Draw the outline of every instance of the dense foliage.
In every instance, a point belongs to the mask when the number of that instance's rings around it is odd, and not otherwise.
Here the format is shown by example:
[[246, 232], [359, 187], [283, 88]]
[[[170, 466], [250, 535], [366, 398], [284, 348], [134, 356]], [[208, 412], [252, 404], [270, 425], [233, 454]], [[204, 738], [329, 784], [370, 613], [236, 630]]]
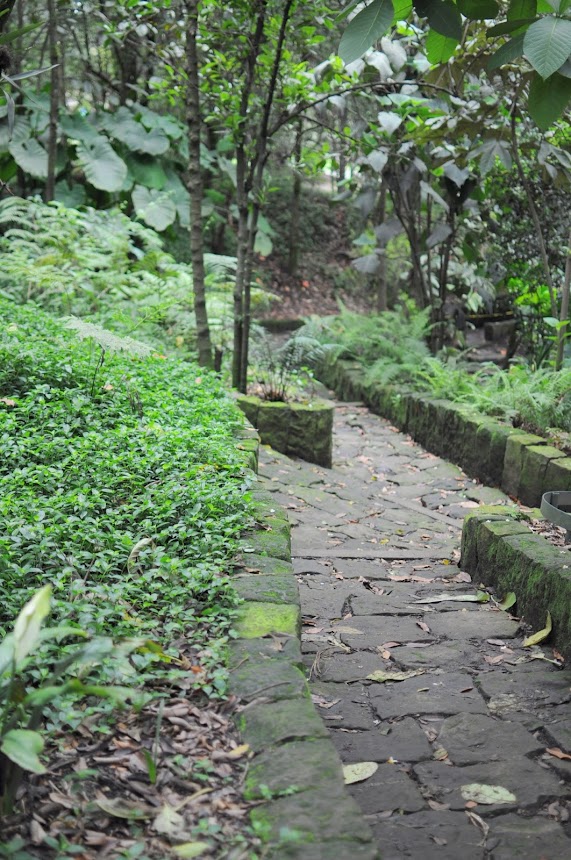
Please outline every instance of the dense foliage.
[[557, 373], [550, 368], [533, 371], [525, 362], [516, 362], [506, 371], [490, 363], [475, 369], [462, 360], [461, 353], [448, 358], [431, 356], [426, 343], [430, 329], [426, 312], [416, 312], [409, 304], [404, 311], [388, 311], [381, 315], [363, 316], [345, 311], [340, 316], [322, 321], [312, 320], [308, 327], [313, 335], [330, 344], [337, 343], [337, 349], [329, 348], [328, 358], [344, 358], [358, 361], [366, 371], [366, 381], [370, 383], [392, 384], [463, 404], [480, 413], [497, 417], [509, 423], [549, 434], [567, 448], [571, 442], [571, 371], [568, 367]]
[[[220, 658], [236, 599], [228, 581], [228, 565], [237, 548], [238, 536], [248, 519], [247, 482], [234, 434], [241, 417], [212, 375], [199, 373], [195, 366], [156, 354], [141, 359], [127, 352], [111, 354], [89, 339], [84, 341], [32, 305], [23, 308], [1, 299], [0, 396], [0, 563], [2, 606], [0, 628], [5, 634], [23, 603], [40, 586], [49, 581], [53, 584], [55, 617], [92, 634], [154, 637], [167, 651], [181, 634], [202, 650], [204, 664], [214, 672], [200, 676], [207, 693], [223, 694], [225, 682]], [[144, 668], [153, 657], [139, 657], [137, 684], [144, 680]], [[107, 666], [106, 673], [115, 677], [117, 667]]]

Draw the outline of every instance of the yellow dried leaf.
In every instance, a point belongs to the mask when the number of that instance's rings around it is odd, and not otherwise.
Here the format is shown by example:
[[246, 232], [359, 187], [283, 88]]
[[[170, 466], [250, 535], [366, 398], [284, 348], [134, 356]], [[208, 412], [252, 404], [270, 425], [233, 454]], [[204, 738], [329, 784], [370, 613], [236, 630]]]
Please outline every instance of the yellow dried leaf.
[[530, 647], [541, 643], [549, 636], [552, 630], [552, 619], [549, 611], [548, 610], [546, 621], [545, 628], [532, 635], [524, 640], [523, 645], [525, 647]]
[[343, 768], [344, 781], [347, 785], [363, 781], [371, 777], [378, 769], [379, 765], [375, 762], [361, 762], [345, 765]]
[[250, 746], [247, 744], [243, 744], [233, 749], [227, 754], [227, 758], [232, 759], [238, 759], [242, 757], [250, 751]]

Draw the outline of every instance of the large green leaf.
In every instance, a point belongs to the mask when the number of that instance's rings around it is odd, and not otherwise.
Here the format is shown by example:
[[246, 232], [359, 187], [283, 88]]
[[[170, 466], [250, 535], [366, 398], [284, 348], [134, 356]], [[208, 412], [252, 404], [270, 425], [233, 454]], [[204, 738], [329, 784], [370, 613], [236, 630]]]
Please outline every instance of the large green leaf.
[[40, 179], [46, 179], [48, 174], [48, 156], [46, 151], [35, 138], [29, 137], [19, 141], [12, 140], [8, 147], [11, 154], [19, 167], [26, 173]]
[[100, 135], [92, 141], [80, 142], [77, 147], [77, 155], [84, 170], [87, 181], [97, 189], [109, 192], [117, 192], [121, 190], [127, 178], [127, 165], [116, 153], [107, 139]]
[[460, 41], [462, 34], [462, 22], [460, 12], [453, 0], [415, 0], [414, 4], [417, 12], [421, 17], [426, 17], [431, 28], [442, 35]]
[[536, 20], [533, 18], [510, 20], [494, 26], [487, 29], [486, 34], [487, 38], [493, 38], [497, 36], [509, 34], [530, 26]]
[[173, 223], [176, 218], [177, 212], [176, 204], [169, 194], [152, 189], [148, 189], [139, 185], [134, 188], [132, 195], [132, 199], [135, 210], [137, 216], [154, 229], [160, 232], [164, 230]]
[[167, 183], [167, 176], [162, 164], [156, 159], [149, 156], [127, 153], [125, 160], [131, 177], [135, 183], [141, 185], [158, 190], [162, 190]]
[[531, 18], [535, 17], [537, 13], [537, 0], [511, 0], [507, 13], [507, 20], [515, 20]]
[[44, 742], [41, 736], [38, 732], [22, 729], [15, 729], [7, 732], [4, 736], [1, 747], [1, 752], [9, 759], [23, 769], [27, 771], [39, 774], [45, 773], [46, 769], [40, 760], [38, 756], [42, 751], [44, 746]]
[[132, 113], [125, 107], [121, 107], [115, 112], [105, 116], [104, 127], [111, 137], [120, 141], [133, 151], [154, 155], [164, 154], [169, 148], [170, 144], [169, 139], [164, 131], [159, 128], [154, 128], [149, 131], [139, 122], [135, 119]]
[[393, 0], [394, 14], [393, 23], [402, 20], [407, 20], [412, 11], [412, 0]]
[[538, 75], [534, 76], [530, 88], [528, 102], [529, 112], [540, 129], [547, 130], [561, 115], [571, 99], [571, 79], [556, 73], [545, 80]]
[[186, 228], [190, 227], [190, 196], [187, 189], [176, 172], [169, 167], [166, 171], [167, 181], [164, 189], [169, 195], [175, 204], [177, 211], [179, 221], [181, 226]]
[[487, 68], [491, 71], [504, 65], [523, 55], [524, 45], [524, 34], [520, 33], [499, 48], [488, 62]]
[[496, 0], [458, 0], [457, 5], [461, 14], [470, 19], [475, 20], [493, 19], [497, 17], [499, 13], [499, 6]]
[[526, 57], [538, 73], [545, 79], [549, 77], [561, 67], [568, 59], [571, 53], [571, 21], [553, 16], [547, 16], [533, 23], [526, 32], [524, 42], [524, 52]]
[[59, 125], [62, 132], [68, 137], [74, 140], [83, 141], [93, 141], [97, 139], [99, 135], [95, 127], [88, 121], [86, 117], [77, 112], [70, 114], [66, 112], [60, 112]]
[[457, 39], [447, 37], [431, 29], [428, 34], [426, 41], [426, 52], [429, 62], [434, 65], [445, 63], [452, 57], [459, 43]]
[[185, 126], [178, 120], [166, 115], [157, 113], [139, 104], [134, 104], [132, 107], [133, 112], [136, 113], [142, 124], [148, 129], [162, 129], [172, 140], [178, 140], [185, 132]]
[[386, 33], [392, 22], [394, 14], [393, 0], [374, 0], [369, 5], [358, 13], [348, 24], [342, 37], [339, 48], [339, 54], [345, 63], [350, 63], [362, 56], [378, 39]]

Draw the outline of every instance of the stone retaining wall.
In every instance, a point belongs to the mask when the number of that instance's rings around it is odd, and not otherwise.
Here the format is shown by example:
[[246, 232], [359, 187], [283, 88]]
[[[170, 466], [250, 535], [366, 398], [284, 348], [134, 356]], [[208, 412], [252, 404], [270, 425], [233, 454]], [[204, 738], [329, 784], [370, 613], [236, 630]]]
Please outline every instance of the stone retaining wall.
[[358, 363], [339, 360], [334, 366], [321, 370], [320, 377], [325, 384], [334, 389], [338, 397], [346, 401], [361, 400], [373, 411], [392, 421], [398, 428], [408, 433], [430, 451], [456, 463], [469, 474], [487, 484], [497, 486], [526, 505], [539, 506], [543, 493], [552, 490], [571, 490], [571, 458], [552, 446], [543, 438], [526, 433], [474, 412], [464, 406], [445, 400], [434, 399], [399, 388], [366, 383], [364, 371]]
[[[345, 788], [340, 760], [324, 724], [312, 704], [300, 649], [301, 614], [297, 583], [291, 562], [290, 526], [285, 513], [276, 508], [270, 493], [254, 491], [257, 528], [243, 535], [243, 549], [234, 571], [233, 582], [244, 603], [240, 609], [237, 625], [238, 639], [232, 642], [230, 660], [230, 693], [238, 697], [241, 703], [236, 721], [243, 740], [254, 753], [246, 777], [246, 798], [261, 801], [251, 812], [252, 823], [271, 846], [268, 857], [279, 860], [376, 860], [378, 853], [360, 810]], [[246, 429], [237, 446], [244, 450], [248, 465], [257, 471], [258, 437]]]
[[548, 610], [552, 616], [553, 631], [546, 643], [547, 647], [555, 647], [568, 658], [571, 658], [571, 556], [568, 550], [550, 544], [542, 537], [531, 532], [517, 509], [502, 507], [483, 507], [466, 517], [463, 526], [461, 568], [471, 574], [475, 582], [493, 585], [500, 595], [513, 591], [517, 596], [516, 612], [536, 630], [544, 629]]

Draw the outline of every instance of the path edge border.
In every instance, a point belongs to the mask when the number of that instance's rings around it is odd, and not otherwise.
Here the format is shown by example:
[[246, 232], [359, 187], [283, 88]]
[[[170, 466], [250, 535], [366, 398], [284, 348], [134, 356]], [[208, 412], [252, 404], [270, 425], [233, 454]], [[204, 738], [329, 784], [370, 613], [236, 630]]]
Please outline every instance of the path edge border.
[[[378, 860], [379, 854], [369, 827], [343, 781], [342, 764], [325, 725], [312, 703], [301, 653], [301, 613], [299, 593], [291, 559], [291, 527], [285, 511], [277, 506], [270, 493], [254, 488], [252, 492], [256, 527], [242, 534], [242, 553], [238, 560], [231, 580], [243, 602], [239, 609], [235, 627], [238, 637], [230, 642], [229, 692], [241, 702], [234, 719], [242, 741], [249, 746], [252, 755], [245, 777], [245, 799], [259, 802], [251, 811], [251, 822], [257, 833], [272, 844], [271, 860]], [[255, 429], [246, 423], [238, 433], [237, 447], [243, 452], [246, 467], [257, 474], [260, 439]]]

